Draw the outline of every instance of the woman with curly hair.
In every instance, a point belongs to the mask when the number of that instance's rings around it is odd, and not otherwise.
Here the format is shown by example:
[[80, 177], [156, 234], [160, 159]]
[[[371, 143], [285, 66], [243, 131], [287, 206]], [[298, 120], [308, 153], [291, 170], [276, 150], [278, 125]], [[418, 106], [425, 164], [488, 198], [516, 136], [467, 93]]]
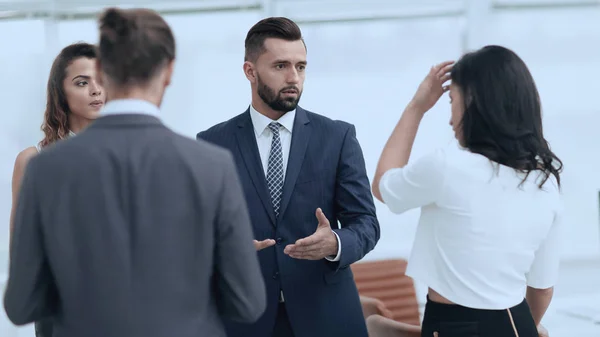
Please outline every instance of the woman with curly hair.
[[[15, 162], [12, 181], [12, 204], [10, 220], [10, 232], [12, 236], [16, 203], [24, 171], [30, 159], [45, 148], [61, 140], [74, 135], [87, 127], [98, 115], [99, 111], [105, 103], [105, 95], [101, 86], [97, 83], [95, 61], [97, 55], [96, 46], [86, 43], [75, 43], [64, 48], [55, 59], [51, 68], [47, 86], [47, 100], [42, 129], [45, 137], [35, 146], [28, 147], [19, 153]], [[36, 337], [52, 337], [52, 322], [48, 319], [36, 323]]]
[[[543, 332], [540, 323], [551, 300], [559, 269], [563, 209], [560, 190], [561, 161], [551, 149], [543, 133], [541, 102], [534, 79], [523, 60], [511, 50], [500, 46], [488, 46], [460, 57], [459, 62], [445, 62], [433, 67], [420, 86], [402, 115], [382, 153], [373, 182], [373, 194], [393, 212], [399, 214], [420, 207], [421, 215], [406, 273], [429, 287], [421, 332], [422, 336], [468, 336], [489, 337], [506, 336], [537, 337]], [[458, 142], [409, 161], [411, 151], [421, 120], [447, 90], [450, 97], [450, 124]]]

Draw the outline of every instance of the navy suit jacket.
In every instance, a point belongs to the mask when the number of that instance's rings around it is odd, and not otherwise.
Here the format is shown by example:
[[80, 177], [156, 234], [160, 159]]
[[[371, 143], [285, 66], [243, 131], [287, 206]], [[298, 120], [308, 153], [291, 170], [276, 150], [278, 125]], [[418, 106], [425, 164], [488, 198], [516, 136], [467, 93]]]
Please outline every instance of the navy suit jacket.
[[[267, 310], [254, 325], [225, 322], [229, 337], [260, 337], [271, 336], [277, 312], [280, 289], [283, 290], [287, 312], [296, 337], [366, 337], [367, 333], [358, 294], [349, 265], [357, 261], [374, 248], [381, 235], [361, 147], [356, 137], [354, 126], [345, 122], [333, 120], [297, 107], [279, 215], [275, 217], [249, 111], [197, 134], [197, 139], [202, 139], [230, 150], [235, 159], [240, 180], [242, 184], [251, 218], [255, 239], [262, 240], [271, 238], [276, 240], [276, 245], [259, 251], [258, 255], [267, 291]], [[341, 256], [339, 261], [333, 262], [324, 259], [316, 261], [294, 259], [283, 253], [285, 246], [314, 233], [317, 227], [316, 210], [320, 206], [341, 241]]]

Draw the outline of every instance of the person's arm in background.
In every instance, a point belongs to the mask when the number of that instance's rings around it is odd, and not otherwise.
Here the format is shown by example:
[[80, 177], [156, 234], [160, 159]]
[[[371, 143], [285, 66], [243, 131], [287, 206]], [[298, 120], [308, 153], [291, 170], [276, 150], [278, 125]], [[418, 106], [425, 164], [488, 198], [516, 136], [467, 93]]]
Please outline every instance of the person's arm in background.
[[414, 96], [405, 109], [391, 135], [385, 145], [377, 165], [376, 172], [372, 182], [372, 188], [374, 196], [383, 203], [387, 203], [380, 190], [382, 178], [389, 170], [403, 168], [408, 164], [413, 145], [421, 122], [426, 112], [430, 110], [437, 102], [443, 93], [449, 90], [449, 86], [444, 84], [450, 79], [450, 73], [453, 63], [452, 61], [446, 61], [431, 68], [429, 73], [419, 86]]
[[337, 218], [341, 224], [341, 228], [332, 229], [328, 220], [321, 208], [316, 209], [317, 229], [315, 233], [286, 246], [283, 252], [293, 258], [299, 259], [318, 260], [325, 259], [331, 263], [332, 269], [339, 270], [359, 260], [374, 248], [380, 237], [380, 229], [366, 171], [363, 155], [357, 139], [354, 126], [350, 125], [345, 131], [344, 140], [339, 158], [335, 189], [335, 210]]
[[14, 166], [12, 180], [12, 201], [9, 224], [9, 238], [11, 238], [13, 233], [14, 225], [14, 220], [17, 204], [19, 191], [25, 170], [27, 164], [32, 157], [37, 154], [37, 150], [35, 147], [31, 147], [24, 150], [17, 155]]
[[400, 214], [412, 209], [434, 203], [441, 193], [444, 186], [446, 161], [445, 152], [441, 149], [430, 153], [409, 163], [410, 156], [417, 132], [423, 117], [437, 102], [443, 93], [448, 90], [448, 86], [443, 84], [449, 80], [452, 62], [448, 61], [433, 67], [419, 86], [413, 98], [406, 107], [385, 146], [380, 157], [372, 184], [373, 193], [377, 199], [384, 203], [393, 213]]
[[216, 284], [218, 288], [217, 303], [222, 314], [233, 321], [244, 323], [252, 323], [259, 319], [266, 309], [266, 290], [255, 247], [252, 242], [253, 238], [252, 227], [245, 198], [232, 156], [228, 152], [222, 168], [223, 172], [223, 178], [216, 222], [216, 239], [215, 266]]
[[333, 229], [338, 243], [338, 252], [327, 259], [333, 263], [338, 263], [338, 268], [342, 268], [360, 260], [374, 248], [380, 238], [380, 228], [367, 174], [363, 153], [357, 138], [355, 128], [352, 124], [346, 133], [340, 157], [336, 182], [336, 208], [336, 216], [340, 223], [340, 229]]
[[526, 299], [529, 306], [536, 325], [539, 325], [545, 313], [551, 302], [553, 295], [554, 287], [547, 288], [543, 289], [538, 289], [528, 286], [526, 294]]
[[562, 214], [560, 210], [555, 216], [554, 222], [546, 238], [537, 251], [532, 265], [527, 275], [527, 283], [526, 300], [529, 306], [536, 325], [539, 325], [544, 315], [552, 300], [554, 289], [554, 285], [558, 279], [561, 245], [560, 246]]

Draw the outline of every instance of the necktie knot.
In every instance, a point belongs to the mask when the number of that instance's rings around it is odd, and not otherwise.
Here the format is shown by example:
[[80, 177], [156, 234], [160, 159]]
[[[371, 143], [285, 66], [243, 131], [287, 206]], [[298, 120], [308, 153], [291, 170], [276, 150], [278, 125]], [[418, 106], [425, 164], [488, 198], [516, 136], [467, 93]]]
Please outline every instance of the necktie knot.
[[273, 134], [278, 134], [280, 130], [281, 126], [282, 125], [278, 122], [274, 122], [276, 121], [272, 122], [268, 125], [269, 128]]

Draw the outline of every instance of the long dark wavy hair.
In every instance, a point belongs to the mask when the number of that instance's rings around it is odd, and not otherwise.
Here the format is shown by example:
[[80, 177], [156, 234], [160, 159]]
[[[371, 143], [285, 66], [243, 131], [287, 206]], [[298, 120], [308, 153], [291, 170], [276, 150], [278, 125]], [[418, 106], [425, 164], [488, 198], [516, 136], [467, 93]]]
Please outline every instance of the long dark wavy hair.
[[464, 55], [453, 67], [451, 74], [452, 83], [458, 87], [464, 98], [465, 110], [461, 123], [463, 138], [460, 143], [472, 152], [480, 154], [495, 162], [515, 169], [526, 174], [522, 184], [532, 171], [541, 171], [542, 177], [539, 185], [540, 189], [552, 174], [560, 187], [560, 174], [564, 164], [551, 150], [543, 134], [541, 105], [539, 94], [532, 76], [526, 65], [518, 55], [506, 48], [492, 45]]
[[57, 141], [68, 137], [70, 131], [69, 126], [69, 118], [70, 112], [64, 88], [64, 82], [67, 67], [76, 60], [82, 57], [93, 59], [97, 57], [97, 51], [95, 46], [91, 44], [80, 42], [68, 46], [63, 49], [55, 59], [52, 65], [47, 85], [47, 100], [44, 118], [41, 128], [44, 134], [44, 138], [39, 143], [42, 148]]

